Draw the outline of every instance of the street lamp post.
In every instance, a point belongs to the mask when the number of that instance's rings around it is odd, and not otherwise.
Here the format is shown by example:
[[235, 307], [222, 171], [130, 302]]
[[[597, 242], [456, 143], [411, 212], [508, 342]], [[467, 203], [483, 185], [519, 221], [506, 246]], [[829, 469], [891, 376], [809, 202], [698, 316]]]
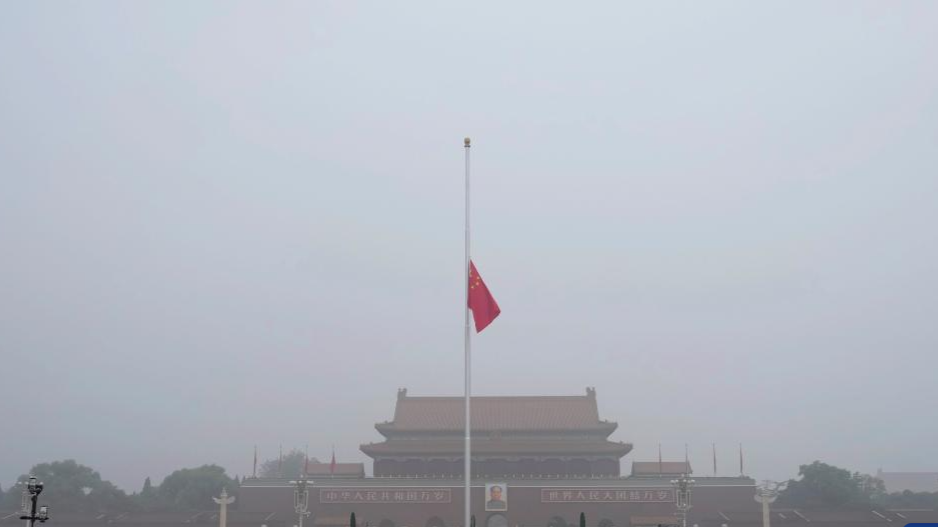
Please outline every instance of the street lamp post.
[[763, 527], [770, 527], [770, 504], [776, 500], [780, 492], [784, 490], [788, 482], [776, 482], [768, 480], [764, 480], [761, 485], [756, 487], [757, 492], [754, 497], [755, 501], [762, 504], [763, 520]]
[[672, 480], [671, 484], [675, 492], [675, 503], [681, 523], [681, 527], [687, 527], [687, 513], [691, 506], [691, 487], [695, 484], [695, 480], [688, 478], [685, 473], [678, 479]]
[[303, 527], [304, 518], [308, 517], [311, 514], [308, 509], [309, 491], [309, 486], [313, 482], [303, 478], [296, 481], [291, 481], [291, 483], [295, 485], [294, 492], [294, 507], [298, 517], [298, 522], [297, 527]]
[[34, 527], [35, 521], [43, 523], [49, 519], [48, 506], [42, 506], [37, 508], [38, 496], [43, 490], [44, 484], [38, 481], [36, 477], [31, 475], [28, 479], [23, 492], [24, 499], [23, 514], [19, 518], [27, 521], [27, 527]]

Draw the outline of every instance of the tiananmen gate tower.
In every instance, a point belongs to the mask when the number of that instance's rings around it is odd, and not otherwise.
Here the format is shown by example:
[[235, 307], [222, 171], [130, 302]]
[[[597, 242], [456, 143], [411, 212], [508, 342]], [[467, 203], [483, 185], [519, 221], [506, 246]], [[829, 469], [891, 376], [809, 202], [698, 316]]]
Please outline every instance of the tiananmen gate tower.
[[[564, 527], [577, 524], [581, 511], [588, 517], [590, 526], [619, 527], [671, 525], [677, 522], [673, 479], [692, 472], [687, 462], [634, 462], [630, 475], [621, 474], [622, 459], [632, 450], [632, 444], [609, 439], [619, 424], [600, 418], [595, 388], [587, 388], [585, 396], [554, 396], [472, 397], [472, 507], [477, 527]], [[352, 512], [356, 514], [358, 525], [373, 527], [462, 527], [463, 493], [463, 437], [464, 409], [462, 397], [413, 397], [405, 389], [399, 390], [393, 419], [374, 425], [384, 441], [360, 445], [361, 451], [373, 460], [373, 477], [366, 477], [362, 463], [315, 464], [310, 471], [309, 516], [306, 524], [321, 527], [345, 527]], [[756, 511], [755, 481], [742, 475], [730, 477], [696, 477], [688, 526], [694, 517], [718, 517], [720, 510]], [[293, 514], [294, 484], [284, 479], [248, 478], [241, 484], [240, 511], [275, 511], [280, 518]]]

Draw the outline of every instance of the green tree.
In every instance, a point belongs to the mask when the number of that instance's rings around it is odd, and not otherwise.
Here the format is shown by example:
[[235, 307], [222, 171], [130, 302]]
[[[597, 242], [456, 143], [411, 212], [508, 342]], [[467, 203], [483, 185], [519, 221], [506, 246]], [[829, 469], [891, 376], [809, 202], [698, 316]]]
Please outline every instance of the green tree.
[[[282, 462], [282, 470], [280, 458], [268, 459], [261, 464], [259, 471], [260, 477], [275, 478], [281, 477], [289, 479], [297, 479], [302, 475], [305, 467], [306, 457], [305, 453], [297, 449], [292, 449], [288, 453], [284, 454]], [[310, 458], [310, 463], [319, 463], [315, 458]]]
[[938, 509], [938, 493], [918, 492], [918, 493], [907, 490], [889, 494], [884, 494], [877, 499], [877, 504], [885, 508], [900, 509], [929, 509], [933, 510]]
[[[73, 460], [65, 460], [34, 465], [29, 473], [44, 483], [44, 490], [41, 496], [41, 502], [54, 510], [65, 512], [78, 512], [131, 511], [135, 509], [135, 505], [125, 493], [110, 482], [102, 479], [98, 472]], [[12, 488], [5, 493], [3, 503], [6, 509], [17, 509], [20, 505], [21, 493]], [[17, 485], [25, 484], [30, 475], [24, 474], [17, 479]]]
[[887, 495], [885, 484], [882, 480], [871, 475], [854, 472], [852, 478], [856, 483], [862, 495], [866, 496], [868, 500], [874, 503], [878, 503], [882, 501], [883, 497]]
[[131, 496], [138, 509], [147, 512], [171, 510], [172, 506], [161, 499], [158, 493], [158, 488], [153, 486], [149, 477], [145, 477], [142, 489], [140, 493]]
[[173, 510], [203, 510], [213, 508], [212, 498], [220, 493], [222, 488], [226, 488], [229, 495], [236, 495], [239, 487], [238, 482], [227, 476], [224, 468], [216, 465], [205, 465], [195, 468], [187, 468], [178, 470], [166, 477], [160, 485], [157, 492], [159, 506]]
[[353, 511], [350, 515], [350, 518], [349, 523], [350, 527], [356, 527], [356, 517], [354, 512]]
[[874, 498], [886, 493], [881, 481], [874, 477], [858, 473], [851, 474], [848, 470], [817, 461], [808, 465], [801, 465], [799, 469], [800, 480], [791, 480], [779, 499], [780, 503], [790, 507], [813, 508], [837, 507], [860, 508], [872, 506]]
[[146, 476], [140, 495], [143, 496], [151, 496], [155, 494], [150, 478]]
[[581, 511], [579, 518], [579, 527], [586, 527], [586, 520], [585, 513]]
[[18, 510], [20, 506], [20, 502], [18, 496], [21, 494], [15, 485], [7, 489], [0, 498], [0, 510]]

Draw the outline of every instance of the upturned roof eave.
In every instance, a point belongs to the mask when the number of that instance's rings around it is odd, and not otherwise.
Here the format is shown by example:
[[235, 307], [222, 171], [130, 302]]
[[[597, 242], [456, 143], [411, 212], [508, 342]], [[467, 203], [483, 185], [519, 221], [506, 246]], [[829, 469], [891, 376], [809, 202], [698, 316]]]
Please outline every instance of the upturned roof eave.
[[[520, 457], [567, 456], [571, 455], [582, 456], [612, 456], [623, 457], [633, 450], [632, 443], [617, 443], [609, 442], [599, 445], [593, 444], [581, 445], [567, 445], [553, 449], [531, 452], [512, 450], [497, 447], [493, 448], [490, 443], [476, 444], [480, 448], [475, 451], [478, 455]], [[381, 456], [398, 456], [423, 457], [461, 455], [464, 447], [457, 445], [446, 445], [441, 448], [427, 448], [422, 452], [408, 445], [394, 445], [387, 442], [360, 445], [360, 450], [370, 457]], [[502, 447], [511, 445], [498, 445]]]
[[[559, 428], [538, 427], [505, 429], [476, 427], [471, 428], [474, 433], [488, 433], [497, 432], [513, 434], [518, 433], [533, 433], [540, 434], [551, 433], [572, 434], [584, 432], [589, 433], [604, 432], [608, 435], [614, 432], [619, 427], [617, 422], [599, 422], [595, 425], [572, 428]], [[462, 433], [462, 429], [454, 428], [427, 428], [398, 426], [395, 422], [375, 423], [375, 429], [387, 438], [387, 434], [404, 433], [443, 434]]]

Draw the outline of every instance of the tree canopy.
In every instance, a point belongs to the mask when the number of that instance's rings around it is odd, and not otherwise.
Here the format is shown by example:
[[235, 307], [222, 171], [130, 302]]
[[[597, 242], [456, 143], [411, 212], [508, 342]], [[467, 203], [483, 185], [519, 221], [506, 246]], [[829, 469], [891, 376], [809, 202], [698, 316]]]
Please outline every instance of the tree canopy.
[[236, 495], [239, 487], [239, 483], [227, 475], [224, 468], [216, 465], [205, 465], [195, 468], [188, 468], [177, 470], [165, 478], [158, 488], [157, 495], [159, 500], [158, 504], [173, 510], [204, 510], [214, 507], [212, 498], [220, 493], [222, 488], [226, 488], [229, 495]]
[[858, 473], [817, 461], [807, 465], [801, 465], [799, 471], [800, 480], [790, 480], [788, 486], [780, 495], [780, 502], [788, 506], [804, 508], [857, 508], [868, 507], [885, 496], [885, 488], [882, 481], [872, 476]]
[[[131, 509], [134, 505], [126, 494], [109, 481], [103, 480], [98, 472], [73, 460], [65, 460], [39, 464], [32, 467], [30, 473], [44, 483], [44, 490], [41, 496], [41, 502], [54, 510], [66, 512], [100, 512], [117, 510], [122, 511]], [[3, 505], [10, 510], [20, 507], [21, 493], [15, 487], [8, 490], [4, 495]], [[30, 475], [24, 474], [18, 478], [17, 485], [25, 484]]]
[[893, 493], [886, 495], [881, 498], [882, 505], [887, 508], [904, 509], [938, 509], [938, 492], [933, 493], [925, 492], [913, 492], [905, 489], [905, 491]]
[[[130, 496], [110, 482], [102, 479], [98, 472], [73, 460], [65, 460], [35, 465], [29, 473], [44, 483], [44, 490], [40, 498], [40, 503], [60, 512], [103, 512], [168, 511], [208, 510], [216, 507], [211, 498], [220, 494], [222, 488], [227, 488], [229, 495], [236, 495], [240, 482], [227, 476], [225, 469], [216, 465], [206, 465], [178, 470], [167, 476], [159, 486], [153, 485], [149, 477], [145, 478], [141, 492]], [[16, 510], [21, 506], [22, 486], [30, 475], [24, 474], [19, 477], [15, 486], [0, 492], [0, 510]]]
[[[259, 476], [272, 478], [281, 477], [292, 479], [297, 479], [302, 475], [305, 467], [306, 457], [305, 453], [297, 449], [291, 449], [289, 452], [283, 455], [282, 468], [279, 458], [265, 460], [261, 465], [259, 469]], [[310, 463], [319, 463], [315, 458], [310, 458]]]
[[142, 496], [150, 496], [155, 495], [155, 491], [152, 485], [150, 477], [146, 477], [140, 494]]

